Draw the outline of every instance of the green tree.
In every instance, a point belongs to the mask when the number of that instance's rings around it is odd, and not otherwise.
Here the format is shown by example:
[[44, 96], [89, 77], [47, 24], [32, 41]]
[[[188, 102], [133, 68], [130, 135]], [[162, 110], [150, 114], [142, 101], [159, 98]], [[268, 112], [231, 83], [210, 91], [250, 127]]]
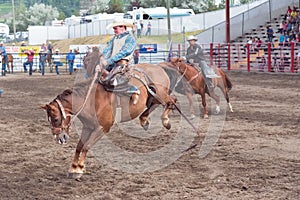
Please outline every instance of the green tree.
[[105, 12], [108, 8], [108, 6], [109, 0], [95, 0], [93, 4], [91, 5], [89, 9], [90, 9], [90, 13], [93, 14], [101, 13]]
[[58, 8], [54, 8], [51, 6], [47, 6], [44, 4], [35, 4], [31, 7], [30, 7], [26, 13], [27, 17], [28, 25], [43, 25], [50, 24], [51, 21], [59, 17], [59, 13], [57, 9]]
[[122, 13], [124, 11], [123, 6], [123, 1], [121, 0], [111, 0], [108, 4], [108, 9], [105, 11], [110, 14], [115, 13]]
[[147, 8], [160, 7], [166, 7], [166, 1], [164, 0], [141, 0], [141, 7]]

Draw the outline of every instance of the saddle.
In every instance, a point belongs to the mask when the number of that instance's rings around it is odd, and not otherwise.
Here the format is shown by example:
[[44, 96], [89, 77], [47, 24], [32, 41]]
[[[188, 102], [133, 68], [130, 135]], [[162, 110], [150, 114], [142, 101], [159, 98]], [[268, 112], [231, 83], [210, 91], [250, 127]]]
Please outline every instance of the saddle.
[[[112, 92], [119, 96], [127, 96], [131, 97], [132, 94], [137, 93], [139, 94], [139, 89], [135, 86], [130, 84], [129, 81], [133, 78], [137, 79], [138, 80], [146, 87], [148, 92], [147, 107], [150, 107], [153, 100], [153, 96], [155, 96], [156, 92], [156, 88], [154, 83], [148, 75], [143, 70], [139, 68], [133, 67], [129, 68], [128, 61], [124, 60], [120, 60], [117, 64], [116, 62], [115, 65], [110, 72], [106, 70], [102, 70], [102, 76], [100, 76], [98, 80], [99, 84], [103, 85], [104, 89], [109, 92]], [[143, 78], [137, 75], [137, 74], [133, 72], [136, 71], [142, 74]]]

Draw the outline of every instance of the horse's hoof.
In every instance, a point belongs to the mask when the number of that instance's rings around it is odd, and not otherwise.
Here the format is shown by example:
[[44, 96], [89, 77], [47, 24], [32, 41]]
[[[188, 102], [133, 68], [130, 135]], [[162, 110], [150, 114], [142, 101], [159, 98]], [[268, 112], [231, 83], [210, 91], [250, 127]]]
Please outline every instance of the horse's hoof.
[[190, 118], [191, 120], [195, 118], [195, 115], [193, 114], [191, 114]]
[[144, 130], [148, 130], [150, 122], [149, 124], [149, 121], [148, 121], [143, 125], [142, 126]]
[[165, 128], [169, 130], [171, 128], [171, 124], [169, 123], [168, 123], [164, 125]]
[[204, 117], [204, 119], [208, 119], [209, 118], [208, 114], [205, 114]]
[[83, 173], [68, 173], [68, 178], [73, 179], [74, 179], [78, 180], [82, 177]]

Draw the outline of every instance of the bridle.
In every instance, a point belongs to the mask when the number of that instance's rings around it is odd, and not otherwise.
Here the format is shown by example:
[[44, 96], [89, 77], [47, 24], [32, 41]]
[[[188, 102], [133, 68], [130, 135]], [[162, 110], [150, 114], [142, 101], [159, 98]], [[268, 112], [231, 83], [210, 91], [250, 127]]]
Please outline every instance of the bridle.
[[[180, 68], [180, 64], [177, 65], [177, 70], [181, 73], [182, 73], [182, 75], [180, 79], [182, 79], [183, 75], [184, 77], [187, 71], [187, 67], [188, 69], [187, 64], [183, 64], [185, 65], [185, 68], [183, 74], [182, 71]], [[200, 72], [198, 73], [188, 80], [189, 85], [194, 79], [196, 79], [198, 77]]]
[[[66, 131], [67, 131], [71, 125], [71, 120], [72, 114], [67, 114], [64, 107], [63, 106], [61, 101], [57, 98], [53, 100], [58, 104], [58, 107], [62, 116], [61, 125], [61, 127], [60, 128], [58, 127], [54, 127], [51, 120], [50, 116], [48, 116], [48, 120], [50, 123], [50, 128], [51, 130], [55, 128], [55, 129], [59, 129], [58, 128], [62, 131], [59, 132]], [[68, 117], [70, 118], [69, 122], [65, 127], [64, 123], [65, 124], [64, 122], [68, 119]]]

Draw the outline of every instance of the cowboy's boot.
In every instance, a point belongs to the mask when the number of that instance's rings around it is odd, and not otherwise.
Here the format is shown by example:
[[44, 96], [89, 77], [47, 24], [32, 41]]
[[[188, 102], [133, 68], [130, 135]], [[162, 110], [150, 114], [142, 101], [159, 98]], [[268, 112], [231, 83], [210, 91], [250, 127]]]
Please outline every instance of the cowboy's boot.
[[131, 88], [126, 92], [131, 93], [132, 93], [131, 99], [134, 106], [135, 105], [137, 104], [139, 99], [140, 91], [136, 86], [131, 86], [133, 87], [129, 87]]

